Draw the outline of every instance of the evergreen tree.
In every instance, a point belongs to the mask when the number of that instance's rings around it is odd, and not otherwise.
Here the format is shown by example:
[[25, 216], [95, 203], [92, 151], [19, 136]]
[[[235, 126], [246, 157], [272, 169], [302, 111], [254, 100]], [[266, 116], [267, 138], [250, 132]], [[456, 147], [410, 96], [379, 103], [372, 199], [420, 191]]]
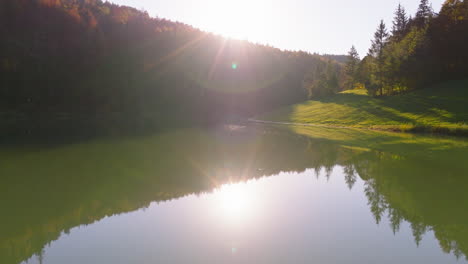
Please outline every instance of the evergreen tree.
[[369, 94], [370, 95], [374, 96], [376, 93], [377, 88], [376, 90], [374, 79], [374, 63], [375, 59], [372, 56], [368, 55], [363, 58], [359, 64], [357, 71], [356, 77], [358, 82], [364, 85]]
[[372, 44], [370, 49], [369, 50], [369, 55], [370, 55], [376, 58], [380, 58], [383, 54], [383, 50], [388, 40], [389, 35], [387, 31], [386, 26], [383, 20], [382, 19], [375, 33], [374, 34], [374, 39], [372, 40]]
[[347, 76], [346, 84], [346, 88], [351, 89], [353, 88], [357, 81], [357, 72], [360, 60], [359, 55], [354, 45], [353, 45], [350, 50], [348, 54], [348, 59], [345, 68], [346, 78]]
[[400, 4], [399, 4], [395, 12], [395, 16], [394, 18], [392, 31], [392, 35], [398, 42], [403, 37], [407, 27], [408, 23], [408, 18], [404, 7]]
[[434, 64], [440, 67], [440, 77], [447, 80], [454, 79], [466, 79], [468, 75], [468, 50], [466, 46], [468, 42], [468, 1], [458, 0], [447, 0], [443, 5], [437, 17], [432, 20], [428, 31], [428, 35], [430, 40], [431, 58], [436, 61]]
[[419, 27], [425, 26], [434, 15], [434, 13], [431, 5], [428, 0], [421, 0], [417, 11], [416, 14], [415, 18], [417, 26], [421, 26]]
[[380, 95], [383, 95], [383, 88], [384, 84], [383, 77], [384, 53], [383, 55], [384, 48], [388, 41], [388, 37], [389, 35], [387, 31], [386, 26], [382, 19], [374, 35], [374, 40], [372, 40], [372, 44], [369, 50], [369, 54], [376, 59], [377, 65], [377, 78], [378, 84], [380, 88]]
[[326, 96], [331, 95], [339, 91], [340, 87], [340, 82], [338, 74], [340, 65], [330, 60], [329, 60], [318, 66], [312, 71], [304, 77], [303, 84], [304, 89], [308, 91], [309, 98]]

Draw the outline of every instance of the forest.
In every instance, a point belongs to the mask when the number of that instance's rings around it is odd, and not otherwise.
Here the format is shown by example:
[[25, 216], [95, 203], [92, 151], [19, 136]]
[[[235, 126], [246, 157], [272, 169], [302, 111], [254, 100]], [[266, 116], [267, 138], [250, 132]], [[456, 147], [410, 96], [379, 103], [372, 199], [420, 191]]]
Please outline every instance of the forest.
[[339, 82], [344, 80], [343, 66], [333, 59], [303, 52], [284, 51], [271, 47], [238, 40], [229, 39], [199, 30], [188, 25], [159, 18], [152, 18], [144, 11], [97, 0], [6, 0], [0, 2], [0, 33], [3, 37], [0, 43], [0, 117], [2, 121], [2, 134], [11, 135], [48, 134], [51, 130], [56, 134], [78, 132], [82, 134], [127, 130], [146, 131], [189, 123], [202, 124], [235, 120], [278, 107], [306, 100], [310, 94], [304, 86], [315, 78], [309, 74], [328, 75], [333, 92], [340, 89]]
[[439, 13], [435, 12], [428, 0], [421, 0], [415, 16], [408, 16], [404, 7], [400, 4], [396, 9], [392, 25], [389, 30], [382, 19], [375, 33], [368, 54], [361, 60], [354, 46], [350, 50], [345, 69], [346, 74], [345, 89], [352, 89], [356, 87], [365, 87], [369, 94], [375, 96], [384, 96], [399, 94], [411, 90], [423, 88], [433, 84], [454, 80], [468, 79], [468, 50], [467, 46], [468, 40], [468, 1], [460, 0], [446, 0]]
[[[326, 71], [306, 76], [305, 88], [308, 90], [309, 100], [284, 107], [255, 116], [252, 120], [261, 120], [279, 123], [293, 123], [297, 125], [313, 125], [381, 130], [397, 132], [441, 134], [459, 136], [468, 136], [467, 114], [468, 94], [468, 47], [468, 1], [445, 0], [439, 13], [435, 13], [427, 0], [421, 0], [414, 16], [408, 15], [404, 7], [400, 4], [396, 7], [391, 29], [389, 30], [382, 19], [379, 23], [367, 55], [361, 60], [356, 48], [352, 46], [345, 61], [339, 57], [334, 58], [343, 62], [343, 78], [339, 80], [333, 77], [334, 68], [330, 67]], [[338, 93], [332, 88], [340, 85]]]
[[160, 18], [152, 18], [145, 11], [98, 0], [2, 0], [0, 5], [0, 78], [0, 129], [5, 137], [74, 133], [81, 134], [112, 133], [124, 131], [150, 131], [179, 126], [237, 121], [286, 106], [356, 88], [365, 88], [369, 95], [377, 97], [395, 95], [451, 80], [468, 79], [468, 48], [468, 2], [461, 0], [446, 0], [439, 13], [434, 12], [428, 0], [421, 0], [415, 16], [409, 15], [400, 4], [396, 9], [393, 24], [388, 30], [383, 20], [379, 24], [368, 53], [361, 59], [353, 45], [348, 55], [333, 55], [281, 50], [273, 47], [223, 37], [197, 29], [189, 25]]
[[[468, 162], [468, 140], [448, 136], [468, 136], [468, 0], [446, 0], [439, 12], [434, 11], [428, 0], [413, 0], [420, 3], [415, 14], [410, 15], [401, 4], [396, 7], [392, 26], [380, 21], [368, 52], [361, 57], [353, 45], [348, 54], [323, 54], [279, 49], [271, 46], [220, 36], [183, 23], [149, 15], [146, 11], [101, 0], [0, 0], [0, 207], [2, 211], [0, 230], [0, 263], [82, 263], [79, 257], [86, 257], [89, 263], [116, 263], [101, 261], [108, 253], [123, 263], [209, 263], [223, 257], [236, 263], [266, 263], [253, 256], [265, 255], [281, 263], [304, 263], [312, 249], [326, 257], [337, 256], [350, 263], [349, 256], [360, 258], [380, 256], [403, 257], [411, 264], [417, 256], [434, 262], [439, 251], [451, 254], [453, 261], [468, 261]], [[219, 204], [199, 203], [208, 196], [219, 194], [223, 186], [243, 184], [250, 189], [249, 182], [256, 182], [251, 192], [265, 201], [258, 207], [231, 215], [216, 211]], [[160, 249], [175, 258], [178, 254], [207, 253], [217, 257], [206, 261], [170, 262], [145, 254]], [[241, 191], [219, 201], [221, 207], [233, 210], [246, 193]], [[151, 220], [158, 218], [173, 226], [163, 234], [165, 225]], [[140, 227], [151, 240], [145, 240], [134, 227]], [[150, 211], [165, 206], [176, 211]], [[445, 134], [433, 136], [394, 132]], [[183, 207], [173, 206], [177, 200], [184, 202]], [[309, 262], [318, 261], [313, 251]], [[217, 230], [207, 223], [220, 223]], [[276, 240], [266, 236], [278, 233]], [[194, 221], [193, 216], [201, 216], [201, 221]], [[369, 244], [379, 251], [368, 250]]]

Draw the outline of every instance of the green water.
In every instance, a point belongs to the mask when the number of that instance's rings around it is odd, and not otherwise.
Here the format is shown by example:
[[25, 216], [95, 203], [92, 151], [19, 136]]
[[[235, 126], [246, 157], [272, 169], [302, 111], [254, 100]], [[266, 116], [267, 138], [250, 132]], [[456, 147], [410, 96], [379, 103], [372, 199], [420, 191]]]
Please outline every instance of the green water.
[[263, 126], [224, 126], [211, 129], [187, 129], [140, 137], [85, 141], [71, 144], [3, 146], [0, 151], [0, 263], [44, 263], [51, 264], [72, 263], [372, 263], [467, 263], [468, 245], [468, 144], [467, 140], [350, 130], [337, 130], [318, 128], [279, 128]]

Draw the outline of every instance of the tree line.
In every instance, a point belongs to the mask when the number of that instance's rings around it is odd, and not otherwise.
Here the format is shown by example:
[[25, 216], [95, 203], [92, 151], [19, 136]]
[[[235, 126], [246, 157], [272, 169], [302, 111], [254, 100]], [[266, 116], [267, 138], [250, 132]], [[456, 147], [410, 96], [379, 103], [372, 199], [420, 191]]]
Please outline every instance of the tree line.
[[468, 41], [468, 1], [462, 0], [446, 0], [438, 14], [434, 12], [428, 0], [421, 0], [415, 16], [408, 16], [404, 7], [400, 4], [396, 9], [391, 29], [388, 29], [383, 20], [381, 20], [374, 35], [371, 46], [366, 56], [361, 60], [354, 46], [349, 51], [345, 69], [346, 76], [345, 89], [352, 89], [358, 86], [365, 87], [369, 93], [374, 96], [392, 95], [401, 93], [409, 90], [421, 88], [434, 83], [450, 80], [468, 78], [468, 49], [466, 45]]
[[3, 132], [33, 131], [41, 128], [70, 126], [75, 131], [82, 127], [105, 128], [120, 126], [145, 129], [165, 126], [169, 123], [195, 122], [200, 123], [223, 121], [227, 117], [235, 118], [247, 116], [305, 100], [312, 90], [304, 88], [304, 79], [311, 80], [309, 72], [313, 71], [318, 75], [340, 68], [341, 64], [321, 56], [304, 52], [283, 51], [272, 47], [224, 38], [192, 27], [188, 25], [159, 18], [153, 18], [143, 11], [98, 0], [2, 0], [0, 4], [0, 111]]
[[132, 128], [147, 130], [188, 122], [209, 123], [242, 118], [303, 101], [309, 98], [325, 96], [362, 85], [374, 96], [396, 94], [440, 81], [467, 78], [468, 52], [466, 48], [468, 27], [468, 2], [460, 0], [447, 0], [438, 14], [434, 13], [427, 0], [422, 0], [415, 17], [409, 17], [401, 5], [397, 8], [391, 32], [381, 21], [368, 54], [361, 60], [354, 47], [347, 56], [323, 55], [281, 50], [268, 46], [224, 38], [192, 27], [182, 23], [151, 17], [144, 11], [97, 0], [2, 0], [0, 5], [0, 114], [2, 134], [13, 135], [38, 131], [80, 131], [82, 127], [95, 131]]

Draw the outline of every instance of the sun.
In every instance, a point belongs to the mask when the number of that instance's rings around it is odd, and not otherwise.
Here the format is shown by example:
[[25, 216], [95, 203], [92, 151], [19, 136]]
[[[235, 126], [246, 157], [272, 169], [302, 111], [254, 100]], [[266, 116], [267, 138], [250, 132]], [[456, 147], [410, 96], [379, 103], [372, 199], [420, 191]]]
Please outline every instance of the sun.
[[206, 18], [210, 25], [211, 31], [229, 37], [237, 39], [248, 39], [258, 34], [260, 28], [265, 28], [264, 22], [268, 20], [268, 12], [264, 9], [267, 9], [269, 5], [268, 1], [234, 0], [230, 1], [226, 0], [210, 0], [204, 12]]

